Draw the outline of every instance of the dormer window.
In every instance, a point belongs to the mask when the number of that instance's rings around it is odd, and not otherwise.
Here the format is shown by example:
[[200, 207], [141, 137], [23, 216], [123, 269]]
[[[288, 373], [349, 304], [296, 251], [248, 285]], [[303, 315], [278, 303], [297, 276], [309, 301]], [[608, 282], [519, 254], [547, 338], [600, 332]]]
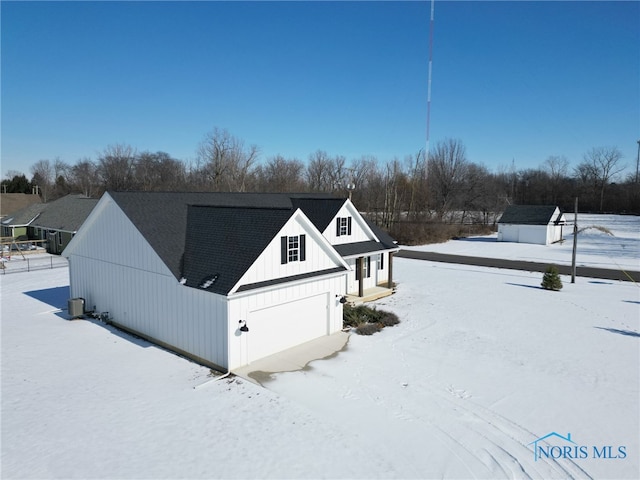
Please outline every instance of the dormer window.
[[342, 236], [351, 235], [352, 225], [352, 217], [337, 217], [336, 226], [336, 236]]
[[288, 239], [288, 261], [290, 262], [294, 261], [298, 261], [299, 255], [299, 236], [289, 236]]
[[281, 264], [286, 264], [290, 262], [305, 261], [306, 257], [306, 238], [304, 234], [294, 236], [281, 236]]

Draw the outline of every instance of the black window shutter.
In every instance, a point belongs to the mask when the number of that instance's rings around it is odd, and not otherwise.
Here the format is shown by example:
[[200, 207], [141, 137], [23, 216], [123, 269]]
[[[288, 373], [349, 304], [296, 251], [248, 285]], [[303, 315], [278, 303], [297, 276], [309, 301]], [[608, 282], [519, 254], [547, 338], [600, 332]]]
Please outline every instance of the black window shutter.
[[281, 264], [287, 264], [288, 260], [288, 240], [287, 236], [282, 236], [281, 239]]
[[306, 259], [306, 244], [305, 239], [306, 241], [306, 236], [302, 233], [299, 238], [299, 257], [300, 261], [305, 261]]
[[380, 270], [384, 269], [384, 253], [381, 253], [380, 256], [379, 268]]
[[352, 231], [352, 217], [348, 217], [348, 226], [347, 230], [348, 235], [351, 235]]
[[360, 280], [360, 266], [361, 258], [358, 258], [357, 257], [355, 267], [356, 265], [356, 280]]
[[367, 273], [366, 277], [369, 278], [371, 275], [371, 258], [369, 255], [367, 258], [366, 256], [367, 266]]
[[336, 221], [336, 236], [340, 236], [340, 232], [341, 222], [340, 222], [341, 220], [339, 216]]

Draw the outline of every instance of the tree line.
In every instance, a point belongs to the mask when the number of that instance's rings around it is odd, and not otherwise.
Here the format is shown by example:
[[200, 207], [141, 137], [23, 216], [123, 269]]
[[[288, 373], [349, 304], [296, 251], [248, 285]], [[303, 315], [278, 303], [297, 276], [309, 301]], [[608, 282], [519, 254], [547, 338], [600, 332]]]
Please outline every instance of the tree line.
[[350, 195], [356, 206], [386, 229], [399, 222], [430, 222], [492, 225], [508, 204], [553, 204], [572, 212], [574, 197], [579, 197], [581, 211], [640, 214], [640, 184], [635, 175], [619, 178], [624, 169], [621, 152], [615, 147], [596, 147], [587, 151], [579, 164], [572, 168], [565, 156], [550, 156], [536, 169], [516, 170], [514, 165], [493, 173], [482, 165], [468, 160], [464, 143], [457, 138], [438, 141], [426, 157], [424, 150], [382, 163], [374, 156], [364, 156], [351, 160], [319, 150], [311, 154], [306, 162], [296, 158], [285, 158], [279, 155], [260, 161], [259, 149], [254, 145], [248, 145], [225, 130], [217, 128], [205, 135], [198, 147], [195, 161], [186, 163], [165, 152], [140, 152], [128, 145], [112, 145], [105, 148], [96, 159], [82, 158], [72, 165], [60, 159], [37, 161], [31, 168], [31, 179], [18, 172], [9, 172], [9, 177], [1, 182], [3, 192], [31, 192], [36, 188], [45, 203], [73, 192], [97, 198], [106, 190], [128, 191], [307, 192], [326, 192], [344, 196]]

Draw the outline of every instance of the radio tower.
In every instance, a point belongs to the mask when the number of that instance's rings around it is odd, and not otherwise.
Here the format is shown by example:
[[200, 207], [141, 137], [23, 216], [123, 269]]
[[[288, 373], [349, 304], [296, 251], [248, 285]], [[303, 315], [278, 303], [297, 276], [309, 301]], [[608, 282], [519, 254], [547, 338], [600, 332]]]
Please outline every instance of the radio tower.
[[427, 112], [426, 135], [426, 140], [425, 161], [428, 161], [429, 156], [430, 128], [431, 95], [432, 66], [433, 37], [434, 23], [434, 8], [435, 0], [431, 0], [430, 18], [429, 35], [429, 49], [428, 72], [428, 81], [427, 104]]

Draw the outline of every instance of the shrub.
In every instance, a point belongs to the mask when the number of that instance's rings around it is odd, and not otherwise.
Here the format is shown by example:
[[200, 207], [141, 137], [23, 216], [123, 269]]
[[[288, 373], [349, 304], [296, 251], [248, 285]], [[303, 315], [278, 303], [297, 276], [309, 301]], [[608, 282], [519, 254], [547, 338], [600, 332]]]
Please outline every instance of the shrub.
[[543, 279], [541, 285], [544, 289], [548, 290], [559, 291], [563, 287], [561, 279], [559, 275], [557, 267], [553, 265], [547, 267], [546, 271], [544, 274]]
[[420, 222], [397, 222], [392, 225], [389, 232], [391, 236], [401, 244], [410, 245], [415, 245], [439, 243], [445, 242], [455, 238], [463, 238], [472, 235], [487, 235], [492, 233], [496, 230], [492, 226], [480, 224], [468, 225], [444, 223], [432, 221], [422, 221]]
[[384, 327], [392, 326], [397, 325], [400, 321], [395, 313], [384, 311], [386, 312], [382, 312], [382, 315], [379, 321]]
[[399, 323], [399, 319], [394, 313], [376, 309], [363, 305], [353, 306], [345, 304], [343, 308], [343, 322], [345, 326], [355, 329], [356, 333], [363, 335], [370, 335], [378, 331], [387, 326], [392, 326]]
[[371, 335], [381, 330], [382, 327], [380, 323], [373, 323], [365, 322], [367, 323], [362, 323], [355, 328], [356, 333], [363, 335]]

